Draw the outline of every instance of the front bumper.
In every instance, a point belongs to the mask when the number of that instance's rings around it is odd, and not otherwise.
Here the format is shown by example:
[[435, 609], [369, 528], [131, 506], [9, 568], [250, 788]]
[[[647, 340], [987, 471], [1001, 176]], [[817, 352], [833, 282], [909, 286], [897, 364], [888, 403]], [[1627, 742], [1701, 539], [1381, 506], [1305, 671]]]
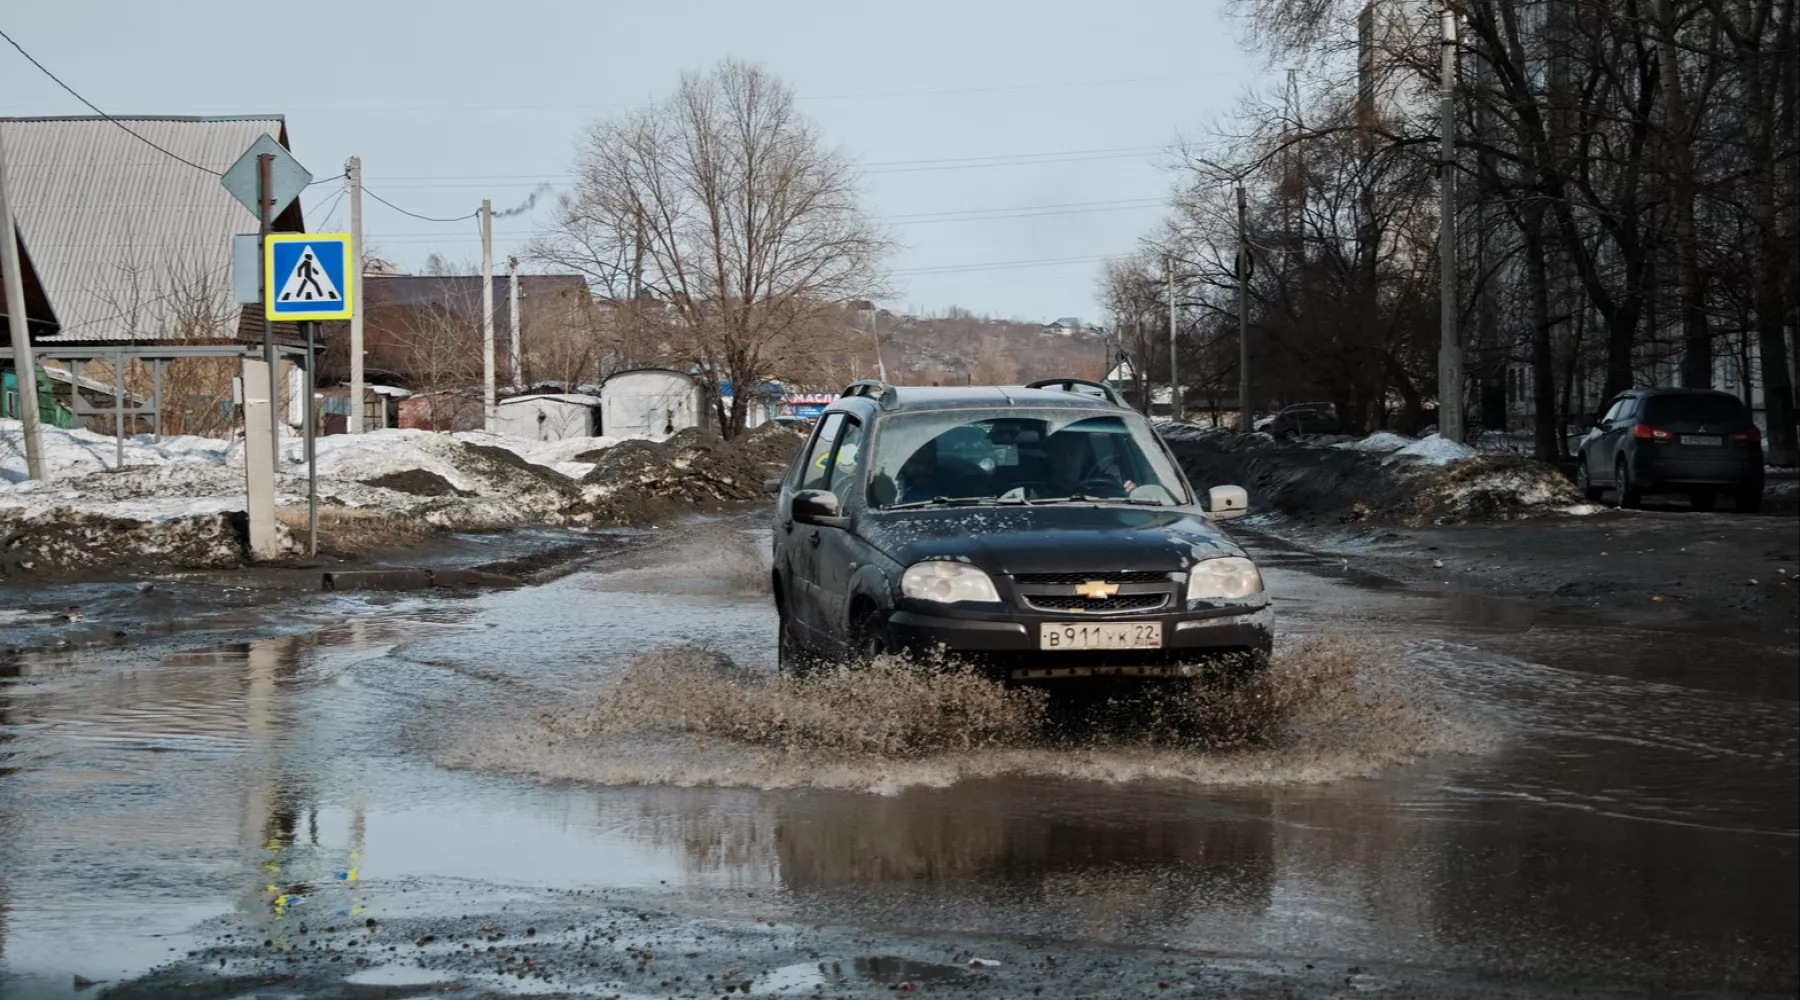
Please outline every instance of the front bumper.
[[[915, 656], [950, 655], [993, 667], [1016, 681], [1102, 675], [1129, 676], [1185, 676], [1196, 663], [1242, 654], [1267, 654], [1272, 648], [1274, 610], [1266, 604], [1259, 607], [1236, 607], [1190, 612], [1097, 618], [1045, 615], [986, 615], [971, 617], [898, 610], [888, 618], [889, 637], [896, 647]], [[1151, 650], [1085, 650], [1051, 651], [1039, 649], [1039, 626], [1046, 623], [1083, 620], [1109, 624], [1161, 622], [1164, 647]]]

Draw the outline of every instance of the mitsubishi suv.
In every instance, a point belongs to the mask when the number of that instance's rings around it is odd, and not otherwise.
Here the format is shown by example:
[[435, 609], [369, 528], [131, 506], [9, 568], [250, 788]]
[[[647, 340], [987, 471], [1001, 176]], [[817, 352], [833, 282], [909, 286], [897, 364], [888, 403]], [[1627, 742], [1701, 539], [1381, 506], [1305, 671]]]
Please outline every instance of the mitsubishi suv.
[[1245, 491], [1233, 486], [1214, 487], [1203, 505], [1150, 425], [1104, 384], [1063, 378], [1020, 387], [898, 387], [872, 381], [853, 384], [827, 409], [783, 478], [768, 482], [776, 500], [772, 584], [780, 620], [779, 655], [784, 669], [798, 670], [821, 660], [857, 663], [889, 651], [954, 656], [1012, 682], [1059, 683], [1062, 678], [1190, 676], [1225, 657], [1256, 665], [1270, 649], [1273, 615], [1257, 566], [1214, 523], [1247, 513]]

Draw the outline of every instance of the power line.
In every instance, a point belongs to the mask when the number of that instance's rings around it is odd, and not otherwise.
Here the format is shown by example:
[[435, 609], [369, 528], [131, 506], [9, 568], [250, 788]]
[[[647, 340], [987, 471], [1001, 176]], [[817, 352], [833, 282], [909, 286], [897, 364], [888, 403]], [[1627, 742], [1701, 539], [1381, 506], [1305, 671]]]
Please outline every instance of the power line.
[[463, 216], [448, 218], [431, 217], [409, 211], [394, 204], [365, 186], [363, 189], [363, 193], [384, 205], [404, 215], [423, 221], [438, 223], [454, 223], [474, 218], [479, 214], [478, 210]]
[[100, 116], [144, 144], [185, 165], [212, 176], [219, 177], [224, 173], [198, 164], [175, 153], [134, 131], [122, 122], [103, 111], [64, 82], [26, 50], [1, 28], [0, 36], [13, 47], [36, 68], [65, 91]]

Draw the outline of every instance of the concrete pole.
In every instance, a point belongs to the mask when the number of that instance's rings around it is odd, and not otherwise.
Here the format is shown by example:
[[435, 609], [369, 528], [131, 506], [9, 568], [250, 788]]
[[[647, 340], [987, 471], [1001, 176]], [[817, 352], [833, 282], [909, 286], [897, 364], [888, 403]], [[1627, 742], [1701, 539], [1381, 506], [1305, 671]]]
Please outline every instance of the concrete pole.
[[491, 200], [483, 199], [480, 210], [482, 253], [484, 396], [484, 429], [491, 433], [496, 431], [497, 415], [493, 281], [492, 227]]
[[[363, 308], [357, 308], [350, 320], [350, 405], [346, 430], [353, 435], [364, 430], [364, 397], [366, 393], [364, 359], [364, 331]], [[352, 242], [352, 266], [355, 271], [353, 281], [360, 285], [363, 280], [366, 262], [362, 225], [362, 170], [360, 157], [350, 157], [346, 164], [349, 186], [350, 222]]]
[[1240, 343], [1240, 399], [1238, 433], [1248, 433], [1254, 424], [1250, 395], [1250, 375], [1248, 337], [1248, 295], [1247, 290], [1250, 273], [1250, 258], [1246, 232], [1246, 196], [1241, 181], [1236, 188], [1238, 239], [1238, 328]]
[[[508, 263], [509, 287], [510, 369], [514, 389], [523, 392], [525, 385], [522, 368], [521, 319], [520, 312], [521, 296], [519, 284], [518, 262], [516, 256], [509, 256]], [[566, 391], [573, 391], [574, 386], [567, 386]]]
[[1182, 396], [1179, 379], [1177, 343], [1177, 304], [1175, 292], [1174, 267], [1174, 259], [1172, 254], [1165, 254], [1165, 266], [1169, 307], [1169, 344], [1170, 358], [1171, 418], [1179, 422], [1182, 418]]
[[1441, 340], [1439, 366], [1439, 435], [1445, 439], [1460, 442], [1464, 439], [1463, 414], [1463, 364], [1458, 322], [1457, 298], [1455, 200], [1455, 168], [1456, 146], [1454, 110], [1457, 28], [1455, 11], [1447, 4], [1442, 11], [1440, 122], [1440, 190]]
[[[7, 191], [3, 144], [0, 144], [0, 279], [4, 284], [14, 370], [18, 385], [19, 409], [29, 478], [41, 481], [46, 479], [37, 391], [37, 371], [29, 335], [21, 265], [14, 221]], [[70, 390], [79, 395], [78, 383]]]

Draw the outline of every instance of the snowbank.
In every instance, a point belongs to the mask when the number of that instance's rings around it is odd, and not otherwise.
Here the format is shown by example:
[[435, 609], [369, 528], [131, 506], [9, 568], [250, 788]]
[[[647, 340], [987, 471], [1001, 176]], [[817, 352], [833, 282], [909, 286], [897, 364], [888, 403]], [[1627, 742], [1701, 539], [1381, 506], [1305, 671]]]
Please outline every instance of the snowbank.
[[1393, 452], [1391, 458], [1411, 458], [1428, 465], [1447, 466], [1454, 462], [1474, 457], [1478, 454], [1474, 449], [1434, 434], [1407, 445]]
[[[68, 430], [46, 426], [42, 433], [46, 473], [51, 481], [62, 481], [118, 467], [118, 447], [114, 437], [85, 430]], [[212, 465], [224, 464], [234, 444], [230, 441], [198, 437], [168, 437], [157, 443], [150, 435], [135, 435], [124, 440], [124, 466], [155, 466], [184, 462]], [[0, 420], [0, 484], [15, 484], [27, 481], [27, 466], [21, 423], [15, 420]]]
[[1387, 431], [1380, 431], [1363, 438], [1334, 444], [1330, 447], [1342, 450], [1377, 453], [1385, 453], [1399, 451], [1415, 444], [1415, 439]]

